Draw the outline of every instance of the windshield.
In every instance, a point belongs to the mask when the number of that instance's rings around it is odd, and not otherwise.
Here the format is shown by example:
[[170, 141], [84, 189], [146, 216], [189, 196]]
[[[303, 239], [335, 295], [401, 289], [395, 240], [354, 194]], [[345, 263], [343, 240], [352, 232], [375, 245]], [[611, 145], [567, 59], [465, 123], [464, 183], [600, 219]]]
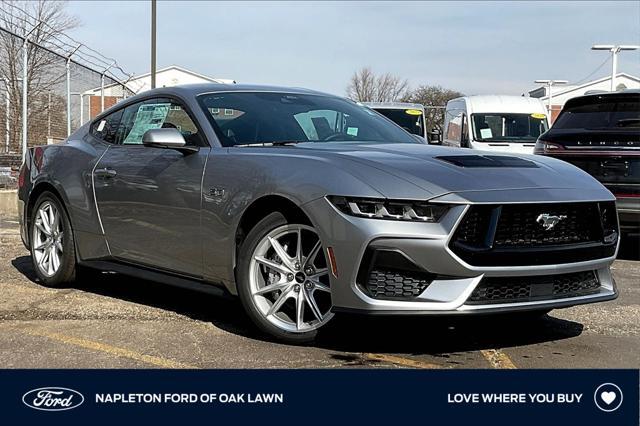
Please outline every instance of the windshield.
[[585, 104], [567, 108], [563, 111], [554, 124], [554, 129], [636, 129], [640, 128], [640, 97], [630, 98], [629, 96], [627, 100], [619, 100], [603, 101], [601, 98], [598, 103]]
[[540, 134], [544, 133], [548, 128], [546, 115], [535, 113], [531, 114], [523, 113], [485, 113], [481, 114], [472, 114], [472, 119], [475, 138], [476, 141], [487, 142], [499, 141], [506, 142], [535, 142]]
[[403, 108], [401, 109], [379, 108], [381, 109], [371, 108], [396, 123], [410, 133], [424, 137], [425, 134], [424, 129], [424, 117], [422, 111], [415, 109], [407, 109]]
[[341, 98], [321, 95], [296, 94], [265, 92], [226, 92], [200, 95], [198, 100], [224, 146], [285, 142], [351, 142], [418, 143], [414, 138], [370, 109]]

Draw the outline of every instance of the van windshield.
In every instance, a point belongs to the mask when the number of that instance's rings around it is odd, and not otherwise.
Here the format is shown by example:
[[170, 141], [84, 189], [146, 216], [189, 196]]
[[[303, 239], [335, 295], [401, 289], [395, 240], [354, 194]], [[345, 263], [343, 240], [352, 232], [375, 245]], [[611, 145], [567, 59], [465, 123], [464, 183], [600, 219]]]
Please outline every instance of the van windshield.
[[399, 109], [385, 108], [372, 108], [377, 112], [391, 120], [406, 130], [410, 133], [424, 137], [425, 133], [424, 126], [424, 117], [421, 110], [401, 108]]
[[473, 129], [476, 141], [485, 142], [535, 142], [540, 134], [544, 133], [548, 128], [547, 120], [545, 114], [509, 113], [485, 113], [481, 114], [472, 114]]

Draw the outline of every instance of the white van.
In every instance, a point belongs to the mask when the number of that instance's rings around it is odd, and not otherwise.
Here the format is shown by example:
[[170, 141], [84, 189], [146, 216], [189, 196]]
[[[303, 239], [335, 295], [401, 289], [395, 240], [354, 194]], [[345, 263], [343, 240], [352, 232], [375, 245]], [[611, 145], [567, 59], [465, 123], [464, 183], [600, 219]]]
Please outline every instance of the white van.
[[443, 134], [443, 144], [448, 146], [487, 150], [533, 154], [536, 141], [539, 135], [548, 130], [548, 118], [546, 109], [540, 99], [518, 96], [483, 95], [481, 96], [468, 96], [454, 99], [448, 102], [446, 107]]
[[361, 104], [377, 112], [396, 123], [410, 133], [420, 136], [426, 141], [427, 137], [427, 132], [425, 120], [425, 110], [423, 105], [414, 103], [392, 102], [361, 102]]

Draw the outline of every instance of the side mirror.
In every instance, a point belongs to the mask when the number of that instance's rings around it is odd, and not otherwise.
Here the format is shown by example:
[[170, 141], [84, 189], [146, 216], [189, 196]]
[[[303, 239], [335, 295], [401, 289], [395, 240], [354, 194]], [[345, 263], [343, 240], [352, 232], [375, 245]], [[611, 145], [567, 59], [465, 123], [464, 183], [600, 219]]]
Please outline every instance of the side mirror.
[[151, 129], [146, 131], [143, 135], [142, 142], [144, 146], [159, 148], [174, 149], [184, 153], [198, 152], [198, 147], [186, 146], [186, 142], [181, 132], [175, 128], [159, 128], [157, 129]]
[[442, 144], [442, 135], [438, 129], [434, 128], [429, 133], [429, 143], [431, 144], [438, 145]]

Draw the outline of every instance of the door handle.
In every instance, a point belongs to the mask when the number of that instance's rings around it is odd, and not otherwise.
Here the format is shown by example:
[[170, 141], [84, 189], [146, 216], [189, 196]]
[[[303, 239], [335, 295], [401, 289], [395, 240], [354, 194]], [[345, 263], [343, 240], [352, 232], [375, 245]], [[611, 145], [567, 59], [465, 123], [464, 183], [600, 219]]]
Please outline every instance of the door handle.
[[95, 176], [107, 178], [111, 178], [115, 177], [118, 173], [114, 170], [109, 168], [104, 168], [100, 169], [96, 169], [94, 172]]

